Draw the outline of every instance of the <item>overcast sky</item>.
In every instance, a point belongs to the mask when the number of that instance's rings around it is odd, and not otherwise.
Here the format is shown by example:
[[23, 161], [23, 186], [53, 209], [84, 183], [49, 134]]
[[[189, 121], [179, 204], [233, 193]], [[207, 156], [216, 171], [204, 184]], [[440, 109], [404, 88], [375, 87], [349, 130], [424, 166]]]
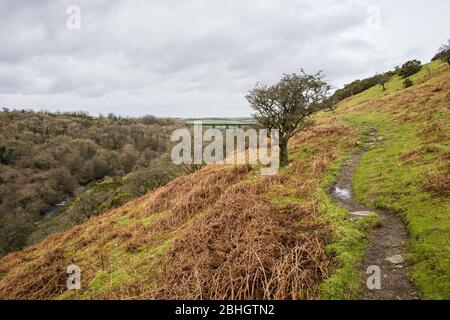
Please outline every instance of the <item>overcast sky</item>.
[[[388, 70], [412, 58], [429, 61], [440, 45], [450, 38], [450, 0], [324, 0], [314, 1], [292, 0], [226, 0], [104, 0], [40, 1], [0, 0], [0, 106], [66, 111], [83, 110], [93, 115], [112, 112], [123, 115], [134, 116], [149, 114], [160, 116], [191, 117], [224, 116], [247, 116], [252, 113], [244, 96], [257, 82], [269, 84], [274, 82], [284, 73], [298, 72], [302, 67], [308, 72], [324, 71], [333, 86], [338, 87], [355, 79]], [[72, 3], [81, 9], [80, 26], [78, 30], [76, 11], [67, 10]]]

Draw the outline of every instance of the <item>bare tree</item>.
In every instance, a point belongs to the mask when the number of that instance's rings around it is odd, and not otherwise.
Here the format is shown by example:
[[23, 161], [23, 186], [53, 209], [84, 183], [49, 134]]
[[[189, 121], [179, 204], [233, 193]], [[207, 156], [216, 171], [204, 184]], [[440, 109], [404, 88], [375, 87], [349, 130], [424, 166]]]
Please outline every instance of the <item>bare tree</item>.
[[85, 221], [94, 216], [98, 205], [99, 199], [97, 199], [94, 193], [87, 191], [89, 192], [81, 193], [79, 197], [74, 209], [72, 210], [71, 214], [71, 218], [73, 222], [77, 223], [81, 223]]
[[284, 74], [278, 83], [271, 86], [257, 84], [255, 88], [249, 92], [246, 98], [249, 102], [251, 106], [256, 112], [255, 117], [260, 124], [265, 128], [270, 129], [279, 129], [280, 163], [282, 166], [288, 164], [288, 151], [287, 147], [289, 139], [298, 132], [306, 129], [313, 124], [312, 115], [321, 110], [328, 109], [332, 109], [334, 104], [329, 96], [329, 92], [331, 88], [323, 79], [323, 74], [319, 72], [313, 75], [306, 74], [303, 70], [298, 74]]
[[379, 85], [380, 84], [382, 87], [383, 91], [387, 90], [386, 89], [385, 84], [390, 81], [390, 76], [386, 74], [381, 74], [376, 76], [376, 79]]

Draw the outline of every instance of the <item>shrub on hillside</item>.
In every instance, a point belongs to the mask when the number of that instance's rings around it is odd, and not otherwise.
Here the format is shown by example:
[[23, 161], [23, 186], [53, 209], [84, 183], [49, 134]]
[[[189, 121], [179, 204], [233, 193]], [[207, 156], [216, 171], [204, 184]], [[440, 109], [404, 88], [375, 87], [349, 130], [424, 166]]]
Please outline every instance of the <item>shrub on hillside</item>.
[[403, 82], [403, 87], [405, 88], [409, 88], [409, 87], [413, 86], [413, 81], [408, 78], [406, 78]]
[[118, 193], [126, 194], [135, 197], [141, 196], [147, 192], [162, 186], [172, 180], [177, 176], [183, 173], [182, 167], [175, 165], [171, 160], [170, 156], [164, 155], [151, 161], [146, 165], [138, 168], [121, 180], [121, 185], [117, 190]]
[[432, 61], [439, 60], [440, 60], [449, 64], [450, 66], [450, 39], [449, 39], [447, 44], [445, 44], [439, 48], [439, 50], [437, 54], [433, 57]]
[[333, 96], [333, 99], [340, 101], [347, 98], [360, 93], [373, 87], [377, 85], [381, 85], [384, 91], [385, 85], [395, 73], [394, 71], [390, 71], [382, 74], [378, 74], [374, 76], [361, 80], [357, 80], [345, 85], [344, 88], [336, 90]]
[[2, 145], [1, 147], [0, 145], [0, 164], [5, 164], [5, 165], [9, 163], [11, 159], [11, 150], [7, 148], [8, 147]]
[[377, 83], [382, 86], [383, 91], [387, 90], [386, 89], [385, 84], [390, 80], [391, 76], [386, 73], [385, 74], [381, 74], [376, 76]]
[[371, 77], [366, 79], [360, 80], [359, 79], [354, 81], [349, 84], [346, 84], [343, 89], [338, 89], [333, 96], [333, 97], [339, 101], [362, 92], [378, 84], [377, 80], [375, 77]]
[[0, 217], [0, 257], [1, 257], [9, 252], [20, 249], [25, 243], [25, 239], [24, 234], [28, 233], [32, 226], [32, 220], [28, 213], [20, 208], [14, 212], [8, 212]]
[[418, 60], [415, 59], [413, 60], [408, 61], [402, 65], [398, 72], [398, 75], [404, 78], [406, 78], [414, 74], [415, 74], [421, 70], [422, 66], [421, 62]]

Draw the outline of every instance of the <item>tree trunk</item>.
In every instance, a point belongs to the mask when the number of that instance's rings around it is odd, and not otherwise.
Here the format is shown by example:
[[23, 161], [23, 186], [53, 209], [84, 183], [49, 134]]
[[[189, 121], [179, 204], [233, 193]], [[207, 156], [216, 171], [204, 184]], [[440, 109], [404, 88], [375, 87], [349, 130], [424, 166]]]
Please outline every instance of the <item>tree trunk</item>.
[[280, 166], [282, 167], [288, 164], [289, 162], [288, 156], [287, 139], [280, 139], [279, 150], [280, 148]]

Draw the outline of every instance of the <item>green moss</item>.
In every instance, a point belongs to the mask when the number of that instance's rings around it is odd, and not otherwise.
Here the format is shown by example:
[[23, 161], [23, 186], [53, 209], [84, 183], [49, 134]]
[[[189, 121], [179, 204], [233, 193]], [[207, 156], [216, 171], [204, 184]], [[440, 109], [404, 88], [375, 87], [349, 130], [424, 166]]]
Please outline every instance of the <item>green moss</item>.
[[[112, 285], [113, 274], [105, 271], [99, 271], [91, 282], [90, 282], [89, 286], [92, 293], [98, 293], [104, 291], [104, 288], [107, 287], [107, 282], [111, 282]], [[111, 280], [111, 281], [108, 280], [112, 279]]]
[[149, 216], [139, 220], [139, 224], [140, 224], [143, 226], [147, 226], [166, 215], [169, 214], [169, 211], [166, 211], [162, 212], [156, 213], [149, 215]]
[[[106, 268], [98, 271], [88, 284], [83, 285], [83, 264], [79, 264], [82, 271], [82, 289], [78, 291], [73, 290], [64, 292], [58, 299], [90, 299], [109, 292], [114, 292], [114, 290], [122, 286], [130, 285], [143, 280], [146, 284], [145, 289], [151, 289], [156, 283], [156, 276], [160, 271], [161, 265], [158, 263], [170, 248], [175, 238], [173, 237], [158, 244], [150, 246], [142, 245], [136, 251], [130, 252], [126, 251], [114, 240], [107, 245], [110, 250], [108, 253]], [[89, 249], [85, 247], [84, 254], [89, 255]], [[127, 297], [132, 299], [133, 297]]]
[[293, 204], [297, 204], [302, 202], [306, 199], [303, 199], [295, 195], [295, 190], [291, 188], [287, 188], [286, 186], [282, 185], [274, 185], [271, 191], [267, 193], [268, 198], [270, 199], [273, 204], [280, 208]]

